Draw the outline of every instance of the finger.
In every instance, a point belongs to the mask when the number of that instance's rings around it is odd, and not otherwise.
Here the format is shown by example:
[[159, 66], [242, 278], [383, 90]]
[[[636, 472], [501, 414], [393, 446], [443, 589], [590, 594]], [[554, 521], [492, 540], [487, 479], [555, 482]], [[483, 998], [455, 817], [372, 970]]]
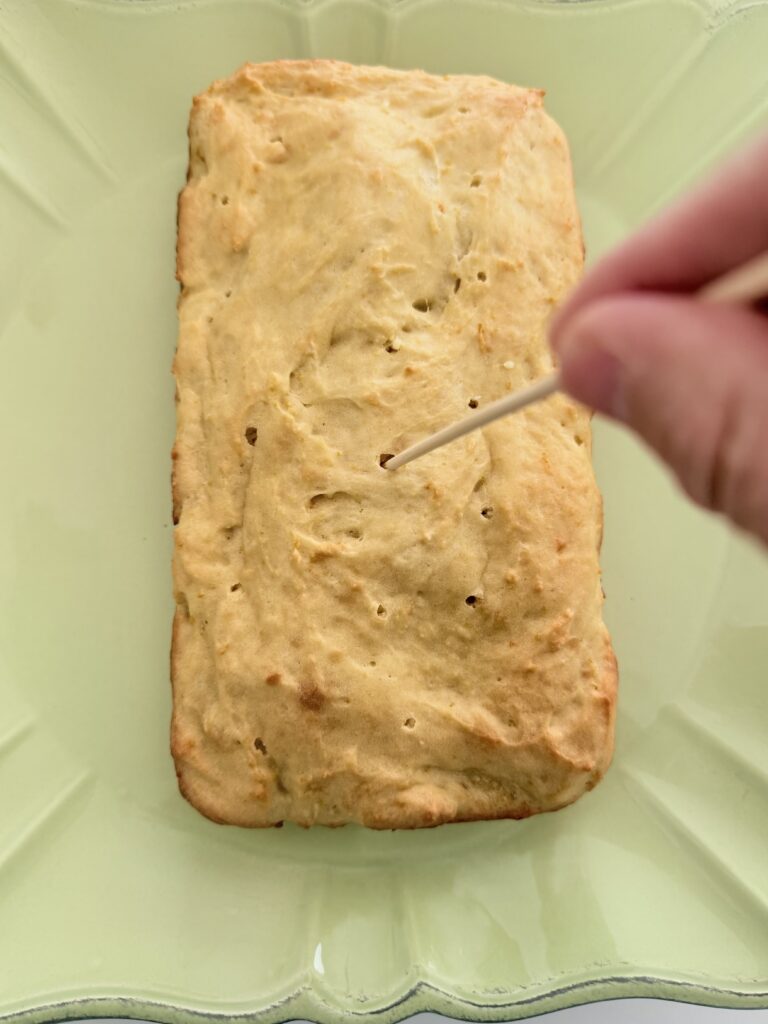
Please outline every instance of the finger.
[[700, 504], [724, 513], [768, 543], [768, 321], [755, 311], [733, 307], [715, 307], [681, 297], [630, 294], [608, 297], [595, 302], [573, 316], [565, 326], [560, 341], [561, 370], [566, 389], [578, 399], [629, 424], [670, 464], [688, 493]]
[[560, 325], [585, 305], [603, 295], [621, 291], [641, 290], [691, 292], [768, 248], [768, 139], [767, 135], [736, 156], [711, 178], [685, 198], [662, 213], [596, 265], [562, 308], [552, 325], [553, 344], [556, 348]]

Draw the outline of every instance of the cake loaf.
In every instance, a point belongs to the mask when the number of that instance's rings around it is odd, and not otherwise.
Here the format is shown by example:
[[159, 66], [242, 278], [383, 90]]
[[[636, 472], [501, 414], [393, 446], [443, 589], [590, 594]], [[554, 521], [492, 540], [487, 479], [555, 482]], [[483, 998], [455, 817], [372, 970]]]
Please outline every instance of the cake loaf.
[[195, 98], [189, 126], [189, 173], [179, 203], [177, 266], [180, 291], [173, 491], [175, 525], [172, 750], [182, 794], [213, 821], [249, 826], [361, 823], [374, 828], [411, 828], [472, 819], [519, 818], [565, 806], [596, 784], [612, 753], [616, 666], [604, 621], [598, 555], [603, 515], [591, 464], [589, 414], [559, 395], [391, 472], [381, 468], [387, 455], [552, 370], [545, 329], [553, 308], [580, 277], [583, 247], [566, 140], [543, 109], [542, 92], [476, 76], [437, 76], [318, 60], [247, 65]]

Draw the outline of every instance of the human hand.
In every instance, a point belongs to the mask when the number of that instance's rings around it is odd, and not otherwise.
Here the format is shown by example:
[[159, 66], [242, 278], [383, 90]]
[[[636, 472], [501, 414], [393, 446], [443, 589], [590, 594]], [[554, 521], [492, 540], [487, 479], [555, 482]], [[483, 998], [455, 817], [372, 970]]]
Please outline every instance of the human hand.
[[560, 360], [564, 386], [574, 397], [633, 428], [667, 461], [690, 496], [700, 504], [730, 517], [734, 522], [768, 542], [768, 317], [761, 309], [710, 304], [694, 296], [699, 288], [768, 248], [768, 136], [733, 159], [715, 177], [646, 226], [593, 268], [554, 319], [550, 338]]

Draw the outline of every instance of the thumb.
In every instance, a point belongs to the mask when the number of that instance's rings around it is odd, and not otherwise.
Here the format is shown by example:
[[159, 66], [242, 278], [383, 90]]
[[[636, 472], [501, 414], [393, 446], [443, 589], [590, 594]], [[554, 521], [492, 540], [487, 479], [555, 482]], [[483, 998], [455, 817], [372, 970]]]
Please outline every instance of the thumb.
[[620, 294], [597, 300], [558, 320], [553, 327], [553, 345], [559, 355], [565, 388], [579, 400], [622, 421], [639, 433], [671, 466], [689, 495], [701, 505], [726, 514], [735, 522], [768, 542], [768, 318], [746, 308], [719, 306], [696, 299], [649, 294]]

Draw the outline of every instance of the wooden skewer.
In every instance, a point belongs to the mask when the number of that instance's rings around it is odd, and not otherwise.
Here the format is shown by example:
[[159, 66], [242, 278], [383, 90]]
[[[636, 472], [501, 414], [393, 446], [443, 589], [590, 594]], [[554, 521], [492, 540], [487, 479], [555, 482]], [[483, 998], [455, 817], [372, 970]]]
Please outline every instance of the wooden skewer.
[[699, 297], [714, 302], [735, 304], [733, 303], [750, 304], [768, 296], [768, 251], [730, 271], [701, 288], [698, 293]]
[[559, 390], [561, 386], [560, 372], [553, 372], [530, 385], [503, 397], [412, 445], [385, 463], [385, 469], [395, 469], [433, 450], [486, 425], [499, 418], [519, 410], [535, 402], [540, 401]]
[[[534, 383], [493, 402], [485, 407], [421, 440], [388, 460], [384, 465], [387, 470], [394, 470], [456, 439], [482, 427], [502, 417], [518, 411], [533, 403], [543, 400], [560, 390], [562, 381], [558, 370], [543, 377]], [[718, 303], [746, 303], [753, 302], [768, 295], [768, 253], [765, 253], [709, 283], [698, 292], [698, 296], [706, 301]]]

